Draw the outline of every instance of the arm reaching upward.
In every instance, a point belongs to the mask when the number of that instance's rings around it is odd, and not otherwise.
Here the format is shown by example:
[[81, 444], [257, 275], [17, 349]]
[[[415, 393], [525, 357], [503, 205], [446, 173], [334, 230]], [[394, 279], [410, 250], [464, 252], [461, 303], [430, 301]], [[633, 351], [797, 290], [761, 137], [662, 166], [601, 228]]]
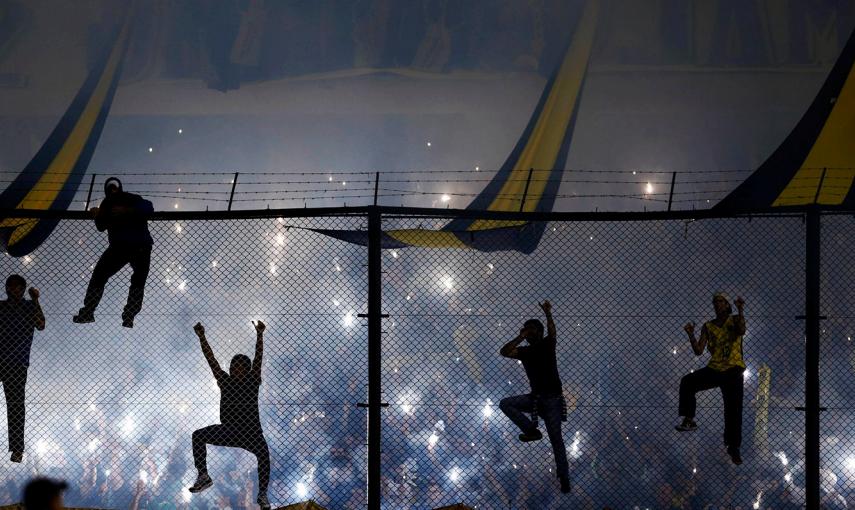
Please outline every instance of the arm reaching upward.
[[265, 324], [259, 320], [258, 322], [253, 324], [256, 330], [257, 335], [254, 358], [252, 365], [252, 374], [255, 376], [260, 378], [263, 358], [263, 334], [266, 328]]
[[746, 329], [744, 314], [744, 308], [745, 302], [742, 297], [738, 297], [735, 302], [738, 312], [736, 319], [736, 323], [737, 335], [745, 335]]
[[201, 323], [197, 323], [194, 327], [194, 330], [200, 341], [201, 349], [215, 378], [218, 379], [226, 373], [221, 368], [205, 336], [205, 330]]
[[45, 329], [46, 322], [44, 314], [39, 301], [40, 293], [38, 289], [34, 287], [29, 287], [29, 294], [33, 303], [34, 303], [35, 308], [34, 325], [37, 330], [42, 331]]
[[540, 306], [545, 314], [547, 321], [547, 335], [553, 338], [556, 338], [556, 329], [552, 315], [552, 306], [550, 300], [545, 300]]

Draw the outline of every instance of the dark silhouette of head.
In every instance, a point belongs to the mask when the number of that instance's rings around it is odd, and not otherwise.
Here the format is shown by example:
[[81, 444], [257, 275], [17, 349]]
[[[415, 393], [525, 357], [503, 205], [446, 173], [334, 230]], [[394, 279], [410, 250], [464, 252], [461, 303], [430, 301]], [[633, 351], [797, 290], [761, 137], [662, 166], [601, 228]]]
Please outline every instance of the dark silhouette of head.
[[105, 181], [104, 185], [104, 189], [105, 195], [111, 195], [111, 194], [123, 191], [123, 187], [121, 182], [118, 178], [114, 177], [110, 177]]
[[26, 280], [21, 275], [13, 274], [7, 278], [5, 285], [8, 299], [19, 300], [23, 299], [26, 288]]
[[716, 317], [726, 317], [732, 314], [733, 310], [727, 295], [722, 292], [718, 292], [714, 294], [712, 302], [716, 313]]
[[229, 370], [230, 376], [239, 379], [244, 377], [250, 373], [252, 366], [250, 358], [243, 354], [238, 354], [233, 357], [231, 361]]
[[34, 478], [28, 482], [23, 491], [23, 500], [24, 508], [28, 510], [56, 510], [64, 508], [62, 496], [62, 492], [67, 489], [67, 484], [62, 481], [54, 480], [47, 478]]
[[524, 324], [523, 328], [525, 337], [528, 342], [532, 344], [542, 340], [544, 336], [544, 327], [541, 321], [537, 319], [529, 319]]

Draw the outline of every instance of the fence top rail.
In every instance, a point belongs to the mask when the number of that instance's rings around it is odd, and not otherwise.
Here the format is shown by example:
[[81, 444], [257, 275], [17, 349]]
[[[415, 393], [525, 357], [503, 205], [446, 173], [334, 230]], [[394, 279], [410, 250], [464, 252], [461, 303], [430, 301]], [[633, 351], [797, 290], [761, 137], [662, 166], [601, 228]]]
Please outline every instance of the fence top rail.
[[[678, 220], [691, 220], [725, 218], [800, 217], [809, 211], [817, 211], [824, 215], [855, 215], [855, 210], [824, 209], [820, 206], [783, 207], [734, 211], [723, 211], [711, 209], [667, 211], [623, 212], [590, 211], [586, 212], [512, 212], [460, 209], [447, 209], [377, 206], [358, 206], [354, 207], [338, 207], [205, 211], [155, 211], [148, 219], [155, 221], [184, 220], [219, 220], [269, 218], [315, 218], [320, 217], [365, 216], [373, 210], [388, 219], [415, 218], [443, 218], [447, 219], [462, 218], [515, 221], [637, 221]], [[16, 209], [0, 208], [0, 217], [78, 220], [92, 219], [91, 213], [84, 211]]]

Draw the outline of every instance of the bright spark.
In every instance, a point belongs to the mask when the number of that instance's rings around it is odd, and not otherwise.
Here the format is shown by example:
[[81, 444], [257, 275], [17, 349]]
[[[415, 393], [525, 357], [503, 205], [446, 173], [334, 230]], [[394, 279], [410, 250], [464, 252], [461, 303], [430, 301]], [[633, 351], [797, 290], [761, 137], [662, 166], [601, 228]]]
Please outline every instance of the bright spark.
[[308, 493], [308, 490], [306, 484], [302, 482], [298, 482], [296, 485], [296, 491], [298, 498], [302, 499], [306, 497]]

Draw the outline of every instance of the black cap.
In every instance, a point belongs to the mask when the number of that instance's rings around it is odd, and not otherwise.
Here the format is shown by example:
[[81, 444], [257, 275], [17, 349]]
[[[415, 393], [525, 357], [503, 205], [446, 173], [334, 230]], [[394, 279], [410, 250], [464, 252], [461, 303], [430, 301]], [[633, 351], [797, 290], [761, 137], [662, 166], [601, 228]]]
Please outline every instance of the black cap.
[[67, 483], [63, 481], [40, 477], [30, 480], [24, 488], [23, 497], [23, 502], [25, 510], [48, 510], [52, 501], [68, 487]]

